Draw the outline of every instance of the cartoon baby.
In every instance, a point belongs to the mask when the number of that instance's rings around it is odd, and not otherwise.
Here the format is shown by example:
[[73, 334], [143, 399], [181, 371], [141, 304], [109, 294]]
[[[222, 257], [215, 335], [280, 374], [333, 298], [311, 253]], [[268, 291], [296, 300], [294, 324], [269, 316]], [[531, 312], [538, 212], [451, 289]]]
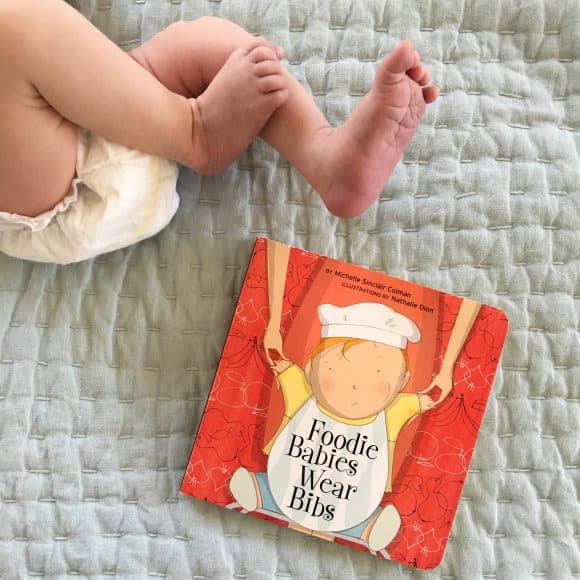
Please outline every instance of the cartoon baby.
[[433, 407], [436, 403], [427, 395], [400, 393], [410, 379], [406, 352], [407, 342], [419, 342], [421, 334], [414, 322], [385, 305], [376, 303], [359, 303], [345, 307], [323, 304], [317, 310], [322, 327], [321, 338], [304, 370], [286, 359], [273, 362], [285, 403], [285, 416], [277, 432], [264, 450], [269, 456], [267, 473], [251, 473], [242, 467], [235, 472], [230, 483], [230, 490], [240, 505], [249, 511], [259, 508], [281, 513], [300, 526], [330, 540], [333, 533], [363, 539], [375, 552], [390, 543], [400, 526], [400, 518], [394, 506], [379, 507], [384, 491], [390, 491], [393, 459], [397, 437], [403, 426], [416, 415]]
[[[276, 433], [263, 449], [268, 456], [267, 472], [253, 473], [242, 467], [235, 471], [230, 481], [230, 491], [238, 503], [248, 511], [260, 509], [286, 516], [292, 528], [330, 540], [338, 536], [365, 543], [373, 551], [381, 550], [391, 542], [400, 528], [401, 519], [394, 505], [381, 506], [383, 493], [392, 491], [394, 456], [398, 436], [405, 425], [420, 414], [442, 403], [452, 391], [454, 366], [478, 315], [480, 305], [469, 300], [462, 300], [439, 371], [427, 388], [417, 393], [401, 393], [411, 377], [406, 349], [409, 342], [418, 343], [422, 333], [413, 321], [384, 304], [367, 302], [340, 307], [324, 303], [317, 308], [322, 334], [303, 370], [285, 357], [281, 332], [282, 306], [290, 252], [289, 246], [268, 240], [267, 249], [270, 317], [264, 336], [264, 346], [270, 366], [276, 374], [284, 400], [285, 414]], [[438, 387], [441, 392], [437, 402], [426, 394]]]

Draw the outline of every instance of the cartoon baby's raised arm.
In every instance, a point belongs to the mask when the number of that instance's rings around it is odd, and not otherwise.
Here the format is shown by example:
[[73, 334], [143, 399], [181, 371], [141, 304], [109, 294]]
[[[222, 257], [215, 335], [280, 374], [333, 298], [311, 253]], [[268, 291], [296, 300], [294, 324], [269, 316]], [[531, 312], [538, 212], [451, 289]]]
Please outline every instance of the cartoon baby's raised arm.
[[[268, 323], [264, 335], [264, 348], [267, 359], [271, 367], [278, 372], [284, 371], [279, 365], [288, 366], [283, 350], [283, 342], [281, 331], [282, 308], [286, 281], [290, 250], [287, 246], [267, 239], [267, 257], [268, 293], [270, 313]], [[277, 353], [280, 360], [275, 360], [271, 357], [273, 353]]]
[[427, 388], [419, 393], [426, 394], [437, 386], [441, 389], [441, 395], [435, 405], [439, 405], [449, 394], [453, 386], [453, 372], [455, 364], [476, 319], [482, 305], [467, 299], [463, 299], [451, 335], [447, 349], [444, 356], [441, 368], [438, 374]]

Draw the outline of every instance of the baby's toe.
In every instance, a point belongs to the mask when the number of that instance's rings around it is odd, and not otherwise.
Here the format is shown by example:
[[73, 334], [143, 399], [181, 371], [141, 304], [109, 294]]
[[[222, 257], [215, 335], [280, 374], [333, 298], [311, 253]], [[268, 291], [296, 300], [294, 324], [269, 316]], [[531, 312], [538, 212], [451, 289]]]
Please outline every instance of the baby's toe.
[[261, 45], [254, 48], [248, 53], [248, 57], [251, 63], [259, 63], [265, 61], [278, 61], [276, 54], [273, 49], [267, 46], [261, 46]]
[[275, 110], [286, 102], [288, 98], [288, 91], [286, 88], [282, 88], [267, 93], [263, 95], [263, 99], [267, 102], [268, 107], [273, 111]]
[[407, 71], [407, 75], [413, 80], [422, 86], [426, 86], [431, 78], [428, 70], [422, 65], [413, 68]]
[[419, 62], [417, 56], [417, 52], [414, 48], [413, 44], [409, 41], [405, 40], [400, 43], [381, 63], [379, 66], [378, 74], [382, 73], [391, 74], [400, 74], [405, 72], [414, 67], [418, 66]]
[[264, 60], [257, 63], [254, 68], [255, 74], [259, 78], [277, 74], [278, 75], [282, 72], [282, 67], [278, 61], [268, 60]]
[[258, 79], [258, 86], [259, 90], [263, 93], [268, 93], [286, 88], [286, 84], [282, 75], [278, 74], [273, 74]]
[[245, 49], [247, 53], [251, 52], [254, 49], [260, 47], [266, 47], [271, 49], [275, 54], [277, 50], [276, 45], [261, 36], [257, 36], [251, 38], [248, 44]]
[[438, 97], [440, 91], [438, 87], [434, 86], [429, 86], [422, 89], [423, 96], [425, 103], [429, 104], [435, 101]]

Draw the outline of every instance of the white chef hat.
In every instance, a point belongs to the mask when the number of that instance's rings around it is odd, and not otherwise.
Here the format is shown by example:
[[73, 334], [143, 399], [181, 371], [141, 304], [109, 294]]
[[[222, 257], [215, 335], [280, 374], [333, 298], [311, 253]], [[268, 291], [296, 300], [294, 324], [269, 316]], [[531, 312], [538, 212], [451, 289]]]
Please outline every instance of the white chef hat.
[[344, 307], [338, 307], [331, 304], [323, 304], [319, 306], [318, 311], [319, 318], [322, 325], [321, 338], [340, 337], [362, 339], [381, 343], [402, 349], [406, 349], [408, 341], [415, 343], [421, 339], [421, 332], [414, 322], [407, 317], [398, 313], [386, 305], [375, 303], [359, 303]]

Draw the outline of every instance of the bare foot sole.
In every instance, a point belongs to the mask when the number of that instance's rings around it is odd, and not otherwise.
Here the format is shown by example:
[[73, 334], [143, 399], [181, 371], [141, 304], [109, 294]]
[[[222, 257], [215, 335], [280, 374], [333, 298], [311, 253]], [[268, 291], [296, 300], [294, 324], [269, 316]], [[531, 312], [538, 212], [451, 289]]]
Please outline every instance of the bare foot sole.
[[393, 505], [387, 505], [370, 523], [363, 532], [360, 538], [368, 542], [369, 548], [373, 551], [378, 551], [387, 547], [392, 541], [400, 529], [401, 523], [401, 519], [399, 513]]
[[251, 40], [247, 48], [234, 51], [205, 91], [196, 99], [189, 99], [193, 113], [193, 142], [195, 154], [192, 165], [193, 169], [205, 176], [222, 172], [244, 151], [260, 132], [273, 112], [286, 101], [288, 95], [278, 56], [269, 42], [259, 37]]
[[262, 500], [258, 484], [255, 475], [244, 468], [240, 466], [234, 473], [230, 481], [229, 487], [233, 497], [246, 511], [253, 511], [262, 507]]
[[326, 175], [321, 174], [320, 188], [315, 184], [329, 210], [339, 217], [353, 217], [365, 211], [377, 198], [412, 138], [428, 103], [435, 101], [439, 92], [438, 87], [426, 86], [430, 79], [429, 71], [421, 64], [419, 55], [410, 41], [404, 41], [379, 64], [373, 86], [344, 125], [337, 129], [330, 128], [320, 136], [324, 141], [323, 148], [331, 161], [324, 165], [330, 168]]

